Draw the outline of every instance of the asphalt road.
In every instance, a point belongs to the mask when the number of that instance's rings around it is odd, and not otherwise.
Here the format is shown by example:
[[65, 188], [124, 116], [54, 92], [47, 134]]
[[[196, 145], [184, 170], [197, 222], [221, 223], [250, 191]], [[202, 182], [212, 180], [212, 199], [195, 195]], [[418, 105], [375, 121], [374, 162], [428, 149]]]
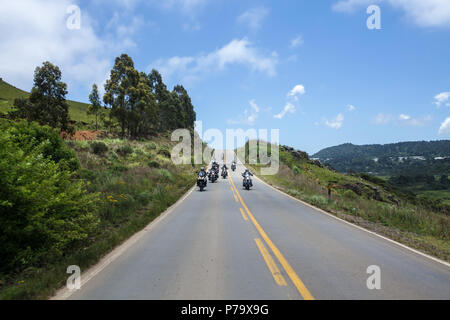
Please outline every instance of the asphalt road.
[[[339, 220], [291, 198], [254, 179], [254, 187], [249, 191], [243, 190], [241, 174], [245, 168], [239, 163], [237, 170], [227, 179], [220, 178], [216, 184], [209, 183], [205, 192], [199, 192], [198, 187], [173, 209], [141, 235], [134, 243], [97, 269], [93, 276], [78, 290], [58, 296], [73, 299], [450, 299], [450, 267]], [[372, 265], [379, 266], [381, 289], [368, 289], [367, 280], [371, 275], [367, 273], [367, 268]], [[215, 157], [222, 163], [220, 154]]]

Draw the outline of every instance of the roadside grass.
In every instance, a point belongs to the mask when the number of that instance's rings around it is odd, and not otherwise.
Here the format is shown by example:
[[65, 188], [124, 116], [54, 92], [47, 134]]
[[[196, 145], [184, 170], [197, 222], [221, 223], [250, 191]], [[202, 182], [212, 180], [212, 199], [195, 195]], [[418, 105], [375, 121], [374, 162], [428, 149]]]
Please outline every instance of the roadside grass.
[[[82, 166], [77, 175], [76, 179], [82, 179], [88, 182], [88, 192], [99, 193], [101, 200], [98, 216], [100, 222], [95, 234], [81, 247], [57, 261], [49, 261], [38, 267], [33, 267], [14, 274], [0, 275], [0, 299], [46, 299], [52, 296], [58, 289], [64, 285], [68, 276], [65, 269], [70, 265], [77, 265], [81, 268], [82, 272], [97, 262], [106, 254], [135, 233], [143, 228], [161, 213], [175, 202], [195, 184], [195, 171], [199, 168], [191, 165], [174, 166], [167, 157], [156, 154], [162, 146], [170, 150], [173, 143], [162, 136], [152, 141], [129, 141], [118, 139], [107, 139], [99, 141], [67, 141], [66, 143], [75, 151]], [[93, 151], [92, 144], [100, 142], [106, 144], [107, 150], [96, 155]], [[131, 153], [120, 154], [117, 150], [125, 146], [131, 147]], [[149, 161], [158, 162], [159, 168], [155, 168], [148, 165]]]
[[[281, 150], [280, 155], [281, 162], [278, 174], [270, 176], [260, 176], [260, 168], [264, 166], [259, 164], [249, 166], [253, 172], [263, 180], [292, 196], [349, 221], [437, 257], [443, 260], [450, 261], [450, 218], [446, 213], [437, 212], [421, 206], [413, 204], [395, 194], [392, 194], [382, 186], [363, 179], [358, 176], [346, 175], [323, 168], [305, 161], [299, 161], [291, 159], [291, 155]], [[360, 196], [346, 186], [359, 186]], [[328, 188], [331, 184], [331, 197], [328, 196]], [[286, 165], [286, 159], [290, 166]]]

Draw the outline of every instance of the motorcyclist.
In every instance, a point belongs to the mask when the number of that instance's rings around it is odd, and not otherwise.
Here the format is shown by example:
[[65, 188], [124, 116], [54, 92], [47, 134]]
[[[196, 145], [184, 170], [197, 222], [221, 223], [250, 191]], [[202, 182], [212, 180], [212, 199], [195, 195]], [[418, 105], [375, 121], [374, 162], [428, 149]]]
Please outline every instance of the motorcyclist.
[[[246, 176], [253, 176], [253, 174], [249, 171], [250, 170], [246, 168], [246, 169], [242, 174], [242, 175], [245, 179]], [[250, 180], [250, 186], [253, 186], [251, 177]]]
[[222, 175], [223, 177], [227, 176], [227, 169], [228, 169], [226, 165], [227, 164], [223, 164], [222, 169], [221, 167], [222, 171]]
[[245, 175], [248, 175], [253, 176], [253, 175], [249, 170], [247, 167], [246, 170], [245, 170], [243, 174], [242, 172], [242, 176], [245, 177]]
[[198, 177], [203, 177], [207, 175], [207, 174], [204, 167], [201, 167], [200, 171], [198, 173]]

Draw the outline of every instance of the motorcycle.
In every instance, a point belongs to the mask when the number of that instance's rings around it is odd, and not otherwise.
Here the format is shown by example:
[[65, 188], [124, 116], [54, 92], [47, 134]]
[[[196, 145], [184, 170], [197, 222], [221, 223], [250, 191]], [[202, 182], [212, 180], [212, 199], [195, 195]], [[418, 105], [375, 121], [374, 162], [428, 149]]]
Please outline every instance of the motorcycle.
[[231, 170], [234, 172], [236, 169], [236, 164], [234, 161], [231, 165]]
[[248, 175], [244, 175], [243, 180], [243, 186], [246, 190], [250, 190], [250, 189], [252, 186], [252, 181], [250, 177], [250, 175], [246, 174]]
[[210, 170], [208, 176], [209, 179], [211, 183], [213, 183], [218, 179], [218, 175], [217, 171], [214, 170]]
[[223, 169], [222, 172], [222, 178], [225, 179], [227, 178], [228, 174], [227, 170], [225, 169]]
[[206, 188], [207, 184], [207, 179], [206, 175], [199, 175], [197, 179], [197, 185], [200, 189], [200, 191], [202, 191]]

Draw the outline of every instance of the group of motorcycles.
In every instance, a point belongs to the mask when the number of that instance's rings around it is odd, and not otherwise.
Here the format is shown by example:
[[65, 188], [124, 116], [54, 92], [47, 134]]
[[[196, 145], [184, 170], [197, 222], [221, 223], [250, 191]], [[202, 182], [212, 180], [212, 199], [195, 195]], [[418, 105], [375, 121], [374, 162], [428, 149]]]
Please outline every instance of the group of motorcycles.
[[[203, 169], [198, 173], [197, 184], [199, 188], [201, 192], [206, 188], [208, 179], [211, 183], [215, 183], [219, 178], [220, 165], [215, 161], [212, 164], [211, 169], [207, 172]], [[247, 169], [242, 175], [244, 179], [243, 182], [243, 187], [248, 191], [252, 185], [252, 182], [250, 176], [252, 175]], [[227, 164], [223, 164], [221, 171], [221, 175], [224, 180], [228, 177], [228, 169], [226, 165]], [[231, 165], [231, 170], [234, 172], [236, 169], [236, 161], [233, 161]]]

